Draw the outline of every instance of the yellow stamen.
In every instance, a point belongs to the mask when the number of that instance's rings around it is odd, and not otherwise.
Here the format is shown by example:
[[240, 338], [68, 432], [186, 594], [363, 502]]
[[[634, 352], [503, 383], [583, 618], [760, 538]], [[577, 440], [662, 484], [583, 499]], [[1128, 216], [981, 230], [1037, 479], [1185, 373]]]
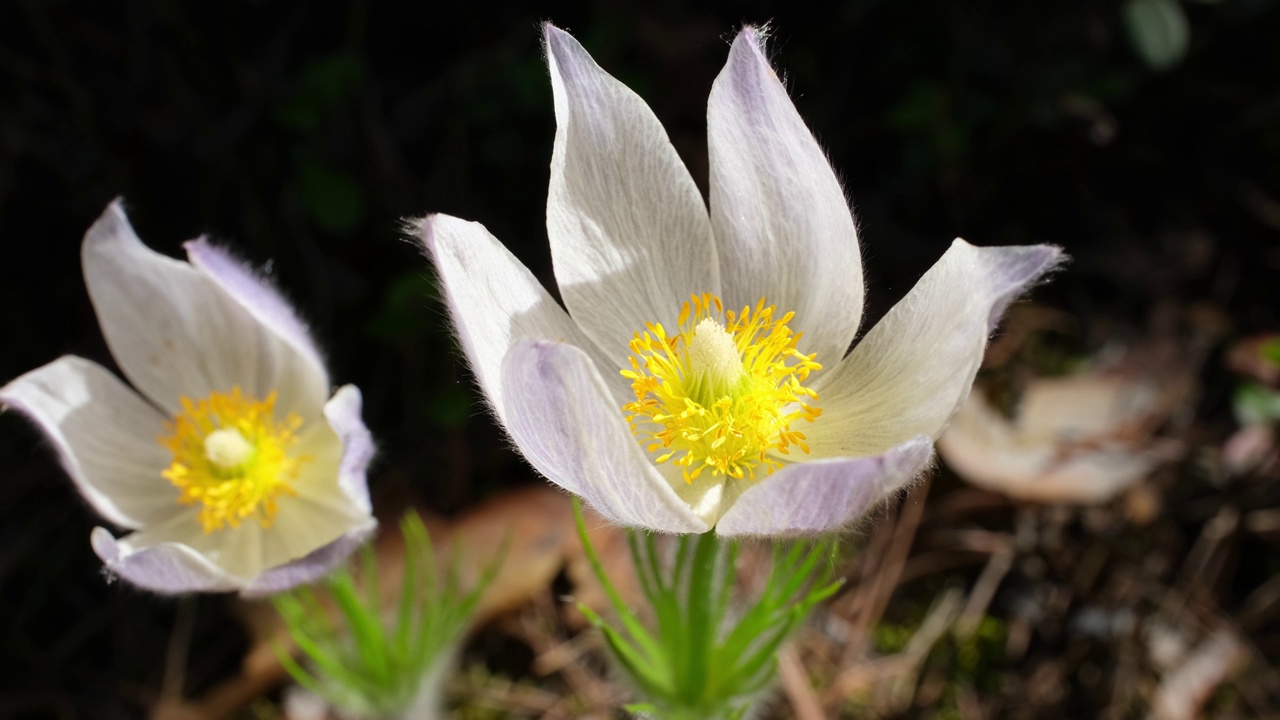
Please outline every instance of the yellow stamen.
[[631, 382], [636, 400], [623, 406], [634, 434], [651, 453], [662, 451], [655, 462], [672, 461], [683, 467], [684, 479], [690, 483], [709, 467], [711, 473], [738, 479], [755, 479], [758, 465], [766, 476], [783, 464], [770, 453], [788, 454], [793, 445], [808, 453], [804, 434], [790, 429], [793, 421], [812, 421], [822, 412], [812, 404], [818, 395], [802, 384], [811, 372], [821, 368], [812, 355], [804, 355], [795, 348], [800, 337], [786, 325], [795, 316], [792, 312], [775, 319], [774, 308], [761, 299], [755, 306], [725, 313], [720, 299], [708, 293], [694, 296], [683, 304], [679, 317], [680, 334], [669, 337], [661, 324], [650, 324], [631, 341], [630, 369], [620, 371]]
[[184, 410], [164, 426], [167, 434], [158, 437], [158, 443], [173, 453], [173, 461], [162, 475], [182, 491], [178, 501], [184, 504], [202, 503], [199, 519], [206, 534], [227, 526], [238, 527], [242, 520], [254, 515], [264, 528], [270, 526], [278, 510], [277, 499], [282, 494], [297, 495], [291, 483], [310, 456], [292, 454], [302, 420], [296, 413], [291, 413], [282, 421], [277, 422], [273, 413], [277, 395], [273, 391], [263, 401], [243, 394], [238, 386], [229, 393], [214, 393], [196, 402], [185, 396], [179, 399]]

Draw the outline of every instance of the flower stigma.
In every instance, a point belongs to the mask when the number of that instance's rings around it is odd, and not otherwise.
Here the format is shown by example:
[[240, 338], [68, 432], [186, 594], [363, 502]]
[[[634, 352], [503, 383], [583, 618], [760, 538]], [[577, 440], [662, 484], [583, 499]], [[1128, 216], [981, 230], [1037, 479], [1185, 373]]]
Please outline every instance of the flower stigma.
[[800, 336], [787, 327], [795, 313], [774, 317], [775, 309], [762, 298], [756, 305], [725, 313], [721, 299], [706, 293], [692, 296], [681, 308], [678, 334], [670, 336], [661, 324], [646, 324], [645, 332], [637, 332], [630, 344], [629, 368], [620, 373], [630, 381], [636, 400], [623, 406], [632, 431], [651, 454], [661, 451], [656, 463], [671, 461], [683, 468], [684, 479], [689, 484], [708, 468], [713, 475], [755, 480], [758, 467], [767, 476], [783, 464], [774, 454], [788, 455], [793, 445], [808, 454], [804, 433], [790, 429], [797, 420], [812, 422], [822, 411], [814, 405], [818, 394], [802, 384], [811, 372], [822, 368], [813, 354], [805, 355], [795, 348]]
[[159, 444], [172, 452], [174, 460], [162, 474], [181, 491], [179, 502], [188, 505], [201, 504], [199, 519], [206, 535], [227, 526], [238, 527], [243, 520], [252, 516], [265, 528], [270, 527], [278, 510], [277, 499], [281, 494], [296, 495], [292, 483], [310, 456], [292, 453], [302, 421], [296, 413], [289, 413], [282, 422], [275, 419], [276, 392], [271, 392], [263, 401], [246, 395], [236, 386], [230, 393], [213, 392], [206, 398], [196, 401], [184, 396], [180, 400], [183, 410], [164, 426], [167, 433], [158, 438]]
[[237, 430], [232, 427], [216, 429], [204, 439], [205, 456], [209, 461], [222, 470], [229, 470], [241, 466], [252, 454], [254, 449], [252, 444]]

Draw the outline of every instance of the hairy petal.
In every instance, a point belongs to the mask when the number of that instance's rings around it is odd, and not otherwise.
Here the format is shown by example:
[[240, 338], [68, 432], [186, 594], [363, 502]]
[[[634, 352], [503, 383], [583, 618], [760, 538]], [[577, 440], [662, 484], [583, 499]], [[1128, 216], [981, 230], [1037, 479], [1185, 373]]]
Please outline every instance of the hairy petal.
[[803, 352], [816, 352], [820, 363], [834, 363], [845, 354], [857, 330], [863, 306], [864, 289], [856, 228], [842, 188], [823, 151], [799, 115], [763, 53], [758, 31], [749, 27], [736, 36], [726, 65], [711, 88], [708, 116], [708, 140], [710, 155], [710, 211], [716, 238], [726, 305], [736, 308], [754, 304], [763, 296], [783, 312], [794, 311], [793, 329], [804, 333]]
[[932, 438], [917, 436], [877, 456], [853, 458], [832, 458], [789, 465], [744, 491], [716, 525], [716, 533], [726, 536], [805, 536], [845, 530], [876, 504], [920, 475], [932, 459]]
[[694, 293], [719, 292], [720, 286], [709, 217], [700, 193], [652, 111], [635, 93], [601, 69], [573, 37], [549, 24], [544, 29], [548, 65], [551, 73], [557, 128], [553, 149], [547, 212], [547, 225], [557, 281], [568, 309], [586, 333], [620, 367], [627, 354], [627, 342], [650, 321], [674, 327], [681, 303]]
[[[432, 215], [417, 223], [417, 234], [427, 256], [434, 266], [460, 343], [481, 390], [504, 427], [508, 425], [503, 399], [502, 363], [511, 347], [525, 339], [562, 340], [587, 347], [593, 345], [531, 273], [482, 225], [445, 215]], [[624, 385], [620, 376], [614, 383], [620, 393]]]
[[171, 461], [171, 455], [155, 441], [164, 428], [164, 416], [100, 365], [78, 357], [66, 356], [22, 376], [0, 389], [0, 403], [25, 415], [44, 432], [80, 494], [107, 520], [122, 527], [137, 528], [172, 515], [178, 508], [179, 491], [160, 475]]
[[622, 413], [588, 355], [570, 344], [532, 340], [513, 346], [503, 367], [504, 402], [508, 410], [508, 429], [520, 450], [532, 465], [555, 484], [578, 495], [602, 515], [617, 523], [671, 533], [704, 532], [709, 528], [675, 492], [650, 461], [627, 426]]
[[976, 247], [957, 239], [945, 254], [832, 372], [824, 374], [815, 385], [824, 414], [805, 431], [814, 457], [874, 456], [915, 436], [938, 437], [967, 396], [983, 357], [988, 338], [1011, 301], [1059, 261], [1062, 253], [1052, 246]]
[[317, 419], [328, 394], [327, 377], [272, 325], [264, 324], [237, 299], [209, 276], [188, 264], [152, 251], [137, 238], [118, 202], [113, 202], [88, 231], [82, 247], [82, 262], [88, 290], [107, 343], [122, 371], [138, 390], [172, 414], [181, 411], [180, 396], [199, 398], [238, 387], [259, 399], [277, 391], [279, 408], [297, 412], [305, 419]]
[[213, 281], [261, 323], [294, 348], [310, 373], [305, 379], [315, 386], [312, 391], [324, 395], [329, 391], [328, 373], [321, 355], [307, 326], [277, 288], [228, 251], [210, 243], [204, 237], [184, 244], [190, 263]]

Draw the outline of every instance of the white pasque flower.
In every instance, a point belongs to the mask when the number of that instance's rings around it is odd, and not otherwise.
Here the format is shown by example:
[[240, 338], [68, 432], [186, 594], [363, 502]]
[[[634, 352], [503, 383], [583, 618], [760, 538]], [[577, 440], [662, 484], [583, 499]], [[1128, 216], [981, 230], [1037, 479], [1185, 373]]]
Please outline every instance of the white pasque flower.
[[532, 466], [615, 522], [670, 532], [716, 531], [723, 535], [801, 535], [843, 529], [878, 501], [919, 475], [931, 461], [933, 442], [966, 397], [995, 323], [1015, 296], [1057, 262], [1060, 250], [1047, 246], [978, 248], [958, 239], [906, 296], [846, 354], [857, 332], [863, 305], [862, 271], [854, 221], [836, 176], [762, 52], [758, 30], [747, 28], [739, 34], [709, 95], [710, 211], [655, 116], [639, 97], [600, 68], [572, 36], [548, 24], [544, 31], [557, 117], [547, 217], [554, 271], [568, 314], [483, 226], [439, 214], [420, 223], [421, 239], [440, 277], [461, 344], [498, 418]]
[[111, 204], [85, 235], [81, 257], [88, 291], [109, 348], [136, 393], [98, 363], [67, 355], [0, 387], [0, 403], [29, 417], [45, 433], [82, 496], [110, 523], [134, 531], [118, 539], [101, 526], [91, 533], [91, 545], [111, 573], [143, 588], [163, 593], [238, 590], [247, 595], [266, 594], [320, 578], [363, 542], [375, 527], [364, 475], [374, 447], [361, 418], [361, 395], [355, 386], [344, 386], [331, 397], [328, 373], [305, 326], [278, 292], [236, 259], [202, 239], [185, 243], [190, 263], [160, 255], [141, 244], [117, 201]]

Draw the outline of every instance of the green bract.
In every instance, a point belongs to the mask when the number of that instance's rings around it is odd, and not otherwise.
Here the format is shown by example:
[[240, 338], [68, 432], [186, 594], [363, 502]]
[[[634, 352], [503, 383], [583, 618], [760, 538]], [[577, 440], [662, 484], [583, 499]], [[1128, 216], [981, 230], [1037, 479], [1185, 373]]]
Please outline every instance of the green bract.
[[466, 628], [481, 596], [495, 575], [501, 560], [489, 566], [475, 586], [465, 593], [459, 583], [455, 558], [441, 580], [427, 531], [415, 512], [408, 512], [400, 523], [405, 541], [405, 559], [401, 590], [392, 615], [380, 594], [376, 558], [371, 546], [366, 545], [361, 555], [360, 583], [348, 568], [342, 567], [328, 578], [325, 586], [336, 612], [327, 607], [317, 592], [308, 586], [273, 597], [274, 604], [310, 668], [305, 668], [280, 647], [275, 648], [282, 664], [299, 684], [353, 716], [368, 718], [432, 718], [438, 702], [437, 682], [451, 653]]
[[678, 536], [670, 570], [665, 568], [653, 533], [628, 530], [632, 560], [642, 589], [651, 611], [656, 630], [648, 630], [635, 611], [628, 607], [610, 581], [587, 536], [580, 501], [574, 500], [578, 530], [589, 560], [618, 617], [620, 629], [607, 624], [599, 614], [579, 604], [580, 610], [603, 632], [612, 655], [645, 701], [627, 707], [633, 712], [673, 720], [711, 720], [743, 717], [775, 681], [777, 650], [806, 617], [813, 606], [835, 593], [843, 581], [832, 581], [835, 542], [824, 540], [774, 544], [771, 573], [758, 599], [744, 608], [731, 603], [739, 545], [710, 533]]

